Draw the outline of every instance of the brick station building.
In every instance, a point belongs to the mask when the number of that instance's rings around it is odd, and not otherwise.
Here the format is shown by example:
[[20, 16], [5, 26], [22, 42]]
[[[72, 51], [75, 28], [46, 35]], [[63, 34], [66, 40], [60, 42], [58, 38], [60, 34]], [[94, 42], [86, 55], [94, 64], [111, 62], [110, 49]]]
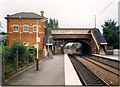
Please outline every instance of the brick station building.
[[39, 49], [43, 49], [44, 47], [44, 35], [45, 37], [44, 28], [46, 18], [44, 17], [44, 13], [45, 12], [41, 11], [40, 15], [32, 12], [22, 12], [11, 15], [6, 15], [8, 16], [4, 18], [7, 20], [7, 28], [8, 38], [7, 45], [10, 46], [15, 42], [19, 43], [21, 42], [26, 43], [27, 46], [36, 46], [36, 37], [37, 27], [38, 29], [38, 37], [40, 37], [39, 48]]

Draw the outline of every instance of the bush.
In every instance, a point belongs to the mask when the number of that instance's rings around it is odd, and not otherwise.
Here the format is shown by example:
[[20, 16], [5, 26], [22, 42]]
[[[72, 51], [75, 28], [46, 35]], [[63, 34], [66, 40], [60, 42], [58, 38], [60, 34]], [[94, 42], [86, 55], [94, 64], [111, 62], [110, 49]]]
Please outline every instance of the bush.
[[10, 55], [10, 47], [6, 46], [3, 46], [2, 49], [3, 54], [5, 61], [6, 59], [9, 63], [11, 61], [10, 57], [9, 59]]
[[36, 48], [32, 46], [27, 47], [25, 46], [23, 45], [25, 44], [14, 44], [10, 47], [6, 46], [3, 46], [3, 55], [5, 59], [5, 63], [4, 61], [5, 67], [5, 74], [11, 73], [10, 72], [15, 70], [16, 68], [16, 56], [17, 58], [16, 54], [17, 50], [18, 52], [18, 68], [24, 67], [25, 66], [30, 63], [34, 62], [34, 61], [36, 57]]
[[28, 46], [28, 52], [29, 58], [29, 62], [34, 62], [34, 61], [36, 57], [36, 48], [33, 46]]
[[28, 46], [28, 52], [30, 53], [34, 53], [35, 55], [36, 51], [36, 48], [33, 46]]
[[25, 56], [27, 52], [27, 48], [22, 44], [13, 44], [10, 50], [10, 59], [14, 61], [16, 61], [16, 55], [17, 57], [16, 53], [18, 50], [18, 65], [21, 67], [25, 65], [26, 64], [26, 60]]
[[5, 74], [6, 75], [15, 70], [15, 68], [16, 68], [14, 64], [10, 63], [6, 63], [5, 66], [5, 72], [4, 70]]
[[11, 48], [10, 53], [11, 57], [14, 57], [13, 53], [14, 55], [18, 50], [18, 54], [21, 59], [25, 57], [24, 56], [27, 51], [26, 47], [22, 44], [18, 45], [20, 44], [13, 44]]

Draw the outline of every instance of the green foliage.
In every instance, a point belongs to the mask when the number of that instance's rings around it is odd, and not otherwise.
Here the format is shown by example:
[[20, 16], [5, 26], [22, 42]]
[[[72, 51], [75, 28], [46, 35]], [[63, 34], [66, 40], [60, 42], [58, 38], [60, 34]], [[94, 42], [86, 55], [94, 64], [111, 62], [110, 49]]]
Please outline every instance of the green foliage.
[[29, 56], [28, 54], [29, 58], [29, 62], [34, 62], [36, 55], [36, 48], [33, 46], [28, 46], [27, 50], [28, 49]]
[[2, 53], [2, 46], [0, 44], [0, 53]]
[[4, 70], [5, 74], [5, 75], [9, 73], [14, 70], [15, 70], [15, 64], [13, 60], [11, 60], [10, 55], [10, 50], [11, 48], [7, 46], [2, 46], [2, 50], [4, 59], [5, 71]]
[[76, 43], [73, 43], [72, 46], [72, 48], [76, 48]]
[[113, 20], [108, 20], [106, 21], [105, 22], [102, 26], [103, 28], [103, 34], [109, 46], [113, 46], [114, 49], [118, 49], [119, 47], [119, 27], [115, 25], [118, 23]]
[[72, 49], [72, 45], [67, 45], [63, 48], [66, 49]]
[[8, 33], [2, 32], [0, 32], [0, 35], [4, 35]]
[[9, 59], [10, 55], [10, 47], [6, 46], [3, 46], [2, 49], [3, 55], [5, 59], [9, 62], [12, 60]]
[[[13, 43], [15, 44], [19, 44], [19, 41], [20, 40], [17, 36], [17, 38], [13, 39]], [[22, 43], [20, 43], [20, 44], [24, 44]]]
[[2, 29], [2, 23], [0, 21], [0, 26]]
[[18, 52], [19, 58], [22, 59], [20, 60], [24, 62], [24, 55], [25, 55], [27, 50], [25, 46], [22, 44], [13, 44], [10, 50], [10, 58], [13, 59], [16, 52], [17, 50]]
[[28, 48], [27, 48], [29, 53], [36, 53], [36, 48], [33, 46], [28, 46]]
[[11, 72], [15, 70], [15, 65], [10, 63], [6, 63], [5, 66], [5, 75], [10, 73]]
[[29, 64], [30, 63], [34, 62], [35, 61], [36, 53], [35, 51], [37, 50], [33, 47], [27, 47], [23, 45], [25, 44], [20, 43], [22, 44], [13, 44], [11, 47], [3, 46], [3, 54], [5, 61], [4, 60], [5, 66], [5, 74], [7, 74], [16, 69], [16, 59], [17, 55], [16, 53], [18, 50], [18, 68], [24, 67], [25, 66]]
[[51, 19], [51, 18], [45, 22], [45, 28], [58, 28], [58, 20], [54, 19]]
[[2, 33], [1, 31], [2, 37], [0, 39], [0, 45], [2, 45], [6, 46], [7, 41], [8, 37], [3, 34]]

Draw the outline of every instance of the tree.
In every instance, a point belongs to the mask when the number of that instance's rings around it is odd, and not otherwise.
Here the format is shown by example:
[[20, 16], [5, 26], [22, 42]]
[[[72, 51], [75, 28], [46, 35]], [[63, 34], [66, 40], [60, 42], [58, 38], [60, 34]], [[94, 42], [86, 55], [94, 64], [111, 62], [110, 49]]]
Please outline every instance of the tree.
[[1, 30], [1, 28], [3, 28], [1, 21], [0, 23], [0, 36], [1, 34], [0, 39], [0, 45], [3, 44], [1, 45], [6, 45], [7, 38], [6, 33]]
[[76, 48], [76, 43], [73, 43], [72, 46], [72, 48]]
[[2, 28], [2, 23], [0, 21], [0, 28]]
[[111, 20], [104, 21], [106, 22], [102, 25], [103, 31], [103, 35], [105, 38], [109, 46], [111, 46], [115, 49], [119, 49], [119, 26], [116, 26], [117, 22], [114, 22], [116, 21], [109, 19]]
[[7, 42], [8, 36], [3, 36], [0, 41], [0, 45], [2, 42], [2, 45], [6, 46], [7, 44]]
[[58, 28], [58, 20], [54, 19], [51, 19], [51, 18], [45, 22], [45, 28]]

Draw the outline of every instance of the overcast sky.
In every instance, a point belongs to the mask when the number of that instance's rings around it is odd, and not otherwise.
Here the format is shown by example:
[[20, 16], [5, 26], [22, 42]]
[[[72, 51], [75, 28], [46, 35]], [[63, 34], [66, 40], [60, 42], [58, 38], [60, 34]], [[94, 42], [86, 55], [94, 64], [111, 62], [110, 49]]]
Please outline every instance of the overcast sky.
[[4, 18], [7, 14], [11, 15], [20, 12], [36, 12], [34, 13], [40, 14], [41, 9], [42, 10], [46, 13], [44, 13], [45, 17], [50, 18], [54, 18], [58, 20], [59, 22], [59, 26], [60, 28], [64, 27], [64, 28], [68, 27], [77, 28], [90, 27], [94, 27], [94, 15], [96, 15], [97, 23], [97, 28], [101, 29], [102, 31], [101, 24], [103, 24], [105, 20], [110, 19], [115, 19], [113, 20], [118, 21], [118, 1], [120, 0], [114, 0], [114, 2], [103, 12], [102, 12], [113, 0], [0, 0], [0, 21], [2, 22], [3, 28], [5, 31], [6, 29], [6, 20]]

